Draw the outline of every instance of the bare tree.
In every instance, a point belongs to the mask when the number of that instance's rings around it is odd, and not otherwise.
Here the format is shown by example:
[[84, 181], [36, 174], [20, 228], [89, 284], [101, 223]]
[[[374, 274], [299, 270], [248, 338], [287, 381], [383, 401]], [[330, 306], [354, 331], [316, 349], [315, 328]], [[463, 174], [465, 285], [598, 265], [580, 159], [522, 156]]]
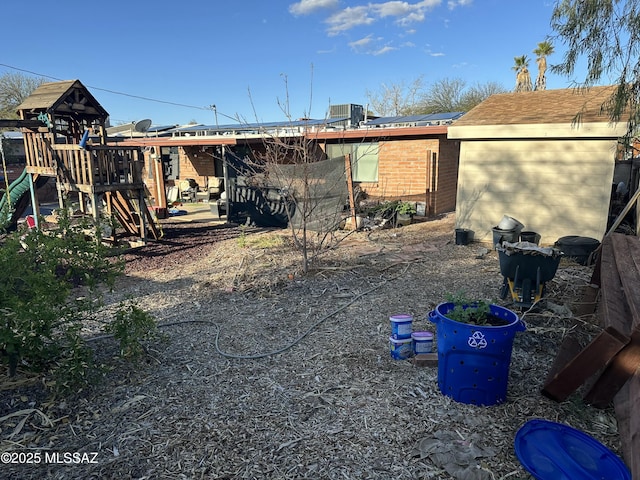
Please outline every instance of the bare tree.
[[496, 82], [488, 82], [483, 84], [476, 84], [465, 91], [461, 98], [460, 103], [454, 111], [462, 111], [466, 112], [470, 110], [492, 95], [509, 92], [503, 85]]
[[[302, 271], [306, 273], [315, 259], [335, 240], [334, 234], [342, 220], [344, 207], [347, 203], [347, 187], [344, 157], [328, 159], [311, 132], [311, 127], [292, 121], [289, 127], [279, 127], [278, 131], [264, 134], [261, 151], [254, 150], [254, 157], [242, 159], [250, 168], [244, 175], [247, 186], [240, 187], [252, 191], [246, 196], [256, 203], [256, 208], [266, 215], [276, 215], [285, 216], [293, 243], [302, 256]], [[299, 130], [299, 134], [291, 133], [295, 130]]]
[[464, 80], [457, 78], [450, 79], [446, 78], [433, 83], [421, 101], [418, 109], [419, 113], [439, 113], [460, 111], [465, 112], [470, 110], [490, 96], [496, 93], [502, 93], [506, 92], [506, 88], [495, 82], [488, 82], [484, 84], [477, 84], [471, 87], [467, 87], [467, 83]]
[[389, 86], [384, 85], [381, 91], [374, 94], [368, 91], [367, 96], [374, 111], [383, 116], [408, 115], [452, 112], [459, 111], [468, 111], [495, 93], [503, 93], [507, 91], [504, 87], [495, 82], [488, 82], [484, 84], [478, 84], [468, 87], [467, 82], [459, 78], [446, 78], [436, 81], [427, 88], [423, 87], [423, 80], [421, 76], [407, 88], [402, 84], [396, 84]]
[[9, 119], [18, 118], [16, 110], [19, 105], [40, 85], [46, 81], [44, 78], [40, 78], [27, 76], [21, 73], [7, 73], [0, 76], [0, 118]]
[[295, 121], [290, 111], [287, 81], [285, 76], [286, 97], [278, 100], [278, 105], [286, 117], [288, 125], [279, 125], [271, 131], [265, 126], [263, 132], [262, 150], [258, 151], [254, 149], [253, 156], [244, 158], [243, 162], [248, 168], [245, 174], [246, 180], [267, 213], [285, 213], [293, 242], [302, 255], [302, 269], [305, 274], [315, 259], [336, 239], [334, 234], [343, 217], [343, 211], [347, 201], [347, 184], [344, 157], [328, 159], [314, 135], [325, 126], [307, 120]]
[[419, 109], [421, 113], [438, 113], [459, 111], [466, 86], [466, 82], [458, 78], [444, 78], [433, 83], [430, 87], [427, 92], [421, 100]]
[[380, 116], [393, 116], [406, 115], [414, 113], [419, 100], [423, 94], [424, 88], [422, 75], [407, 85], [403, 82], [387, 84], [382, 84], [379, 91], [375, 92], [367, 90], [365, 94], [369, 103], [370, 109], [376, 114]]

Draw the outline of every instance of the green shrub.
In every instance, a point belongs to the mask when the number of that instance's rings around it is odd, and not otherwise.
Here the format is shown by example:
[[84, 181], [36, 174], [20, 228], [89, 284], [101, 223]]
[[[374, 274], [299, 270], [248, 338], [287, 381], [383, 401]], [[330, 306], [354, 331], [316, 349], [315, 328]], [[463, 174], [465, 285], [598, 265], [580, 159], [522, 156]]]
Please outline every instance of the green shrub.
[[[62, 210], [57, 227], [44, 233], [36, 229], [15, 232], [0, 238], [0, 362], [7, 366], [10, 375], [15, 375], [18, 367], [54, 376], [56, 387], [64, 389], [88, 382], [94, 369], [92, 352], [80, 334], [83, 324], [94, 317], [102, 302], [101, 287], [111, 288], [123, 270], [124, 262], [109, 255], [109, 247], [101, 242], [100, 231], [89, 222], [72, 225], [67, 215]], [[138, 332], [135, 320], [127, 340], [131, 345]], [[143, 317], [139, 311], [124, 310], [123, 316]]]
[[130, 304], [121, 306], [117, 312], [115, 319], [105, 327], [105, 331], [111, 334], [119, 341], [120, 347], [120, 354], [125, 357], [137, 358], [145, 351], [141, 341], [152, 337], [156, 330], [156, 324], [152, 316], [131, 302]]
[[415, 215], [417, 211], [414, 203], [403, 201], [401, 201], [397, 203], [395, 210], [397, 213], [407, 215]]

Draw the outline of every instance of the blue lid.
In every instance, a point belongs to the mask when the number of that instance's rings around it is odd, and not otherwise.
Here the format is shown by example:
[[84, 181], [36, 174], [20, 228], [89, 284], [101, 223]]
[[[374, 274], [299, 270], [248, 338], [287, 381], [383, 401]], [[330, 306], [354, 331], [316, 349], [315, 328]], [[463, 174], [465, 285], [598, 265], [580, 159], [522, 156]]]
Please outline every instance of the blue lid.
[[515, 438], [515, 451], [518, 458], [527, 471], [539, 480], [632, 480], [629, 470], [619, 457], [606, 447], [590, 436], [580, 431], [566, 425], [548, 421], [535, 419], [527, 422], [518, 431]]

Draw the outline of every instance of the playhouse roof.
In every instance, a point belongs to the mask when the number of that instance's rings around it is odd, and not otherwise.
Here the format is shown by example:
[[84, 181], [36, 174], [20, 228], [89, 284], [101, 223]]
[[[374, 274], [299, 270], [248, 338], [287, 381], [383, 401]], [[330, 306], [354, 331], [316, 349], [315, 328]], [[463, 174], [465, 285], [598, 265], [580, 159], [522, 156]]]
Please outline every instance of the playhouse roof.
[[107, 112], [79, 80], [67, 80], [65, 81], [46, 83], [40, 85], [17, 108], [18, 111], [44, 111], [61, 115], [67, 115], [71, 114], [105, 118], [109, 115]]

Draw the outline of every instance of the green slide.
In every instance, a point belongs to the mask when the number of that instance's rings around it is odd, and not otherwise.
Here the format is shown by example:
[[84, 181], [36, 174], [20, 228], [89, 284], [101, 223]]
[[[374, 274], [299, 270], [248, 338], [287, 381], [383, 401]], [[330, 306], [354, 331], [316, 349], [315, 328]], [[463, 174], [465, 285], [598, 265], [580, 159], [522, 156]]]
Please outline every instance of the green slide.
[[[30, 203], [30, 197], [29, 176], [25, 168], [20, 176], [9, 185], [9, 195], [5, 191], [0, 199], [0, 215], [6, 215], [9, 222], [8, 229], [13, 230], [16, 228], [18, 219], [20, 218]], [[8, 195], [11, 201], [8, 206]]]

